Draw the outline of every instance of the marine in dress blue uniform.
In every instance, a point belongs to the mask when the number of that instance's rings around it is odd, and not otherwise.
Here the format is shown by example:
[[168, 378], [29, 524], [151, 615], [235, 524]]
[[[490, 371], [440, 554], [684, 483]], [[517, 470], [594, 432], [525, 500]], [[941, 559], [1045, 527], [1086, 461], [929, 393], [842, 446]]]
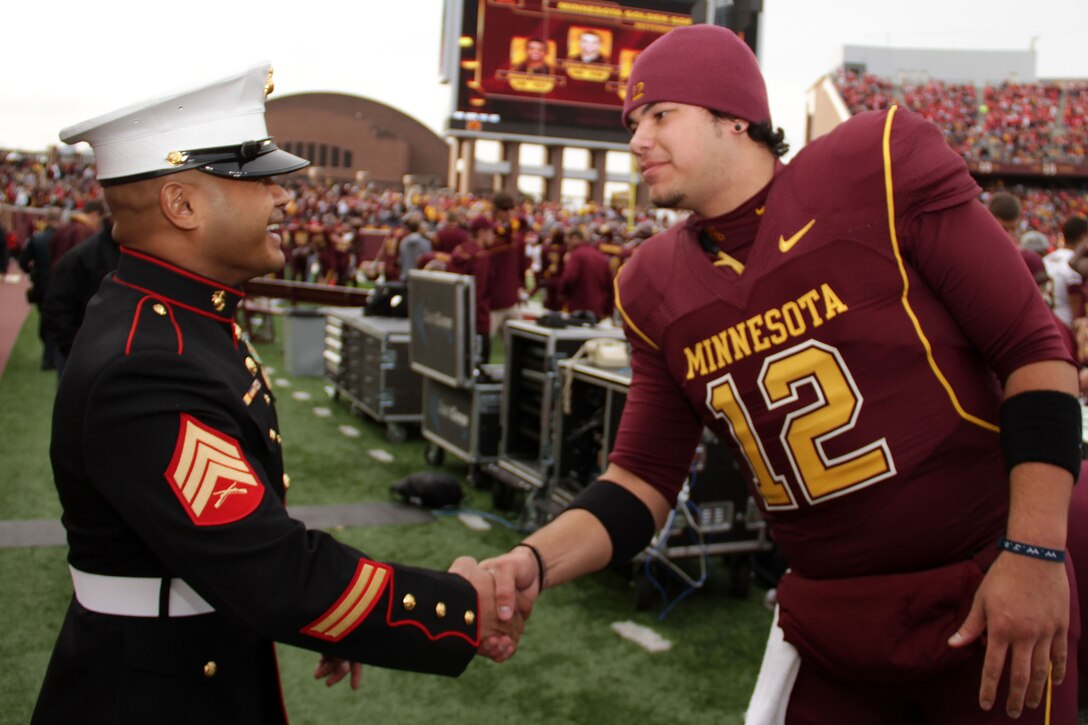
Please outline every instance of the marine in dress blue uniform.
[[[478, 649], [481, 629], [476, 589], [464, 577], [378, 561], [288, 517], [284, 502], [288, 486], [273, 392], [258, 358], [232, 319], [243, 292], [139, 249], [123, 246], [119, 265], [90, 304], [56, 397], [51, 456], [67, 534], [74, 594], [57, 641], [33, 717], [33, 723], [285, 723], [273, 641], [311, 649], [333, 658], [451, 676], [461, 673]], [[261, 178], [302, 168], [308, 162], [279, 150], [264, 128], [263, 108], [270, 68], [261, 65], [209, 86], [95, 119], [61, 133], [64, 141], [88, 140], [96, 147], [100, 180], [106, 187], [192, 169], [233, 180], [223, 184], [269, 183]]]

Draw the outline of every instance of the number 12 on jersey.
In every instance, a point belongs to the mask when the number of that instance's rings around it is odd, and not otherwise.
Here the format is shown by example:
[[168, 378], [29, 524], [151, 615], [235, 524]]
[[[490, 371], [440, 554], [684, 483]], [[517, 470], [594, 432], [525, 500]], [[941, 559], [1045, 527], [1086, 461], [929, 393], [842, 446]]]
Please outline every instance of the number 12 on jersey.
[[[778, 436], [793, 474], [793, 486], [782, 472], [776, 472], [766, 452], [765, 442], [756, 430], [748, 409], [740, 396], [732, 372], [708, 383], [706, 402], [715, 416], [725, 421], [752, 473], [754, 481], [769, 510], [798, 508], [797, 491], [812, 505], [855, 491], [895, 475], [895, 466], [886, 440], [882, 437], [857, 449], [832, 458], [827, 455], [823, 445], [833, 438], [854, 428], [861, 410], [863, 399], [838, 350], [819, 341], [810, 340], [766, 358], [756, 384], [768, 411], [782, 410], [785, 414]], [[804, 386], [810, 386], [816, 399], [808, 405], [797, 407]]]

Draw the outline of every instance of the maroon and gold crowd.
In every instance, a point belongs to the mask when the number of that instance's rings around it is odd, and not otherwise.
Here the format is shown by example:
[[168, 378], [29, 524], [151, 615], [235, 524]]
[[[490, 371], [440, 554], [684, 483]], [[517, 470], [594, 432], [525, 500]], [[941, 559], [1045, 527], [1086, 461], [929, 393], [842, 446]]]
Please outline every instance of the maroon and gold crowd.
[[[662, 228], [659, 213], [638, 209], [630, 221], [623, 210], [591, 203], [575, 209], [554, 203], [516, 200], [505, 194], [480, 196], [443, 191], [376, 189], [348, 183], [320, 182], [300, 174], [283, 180], [291, 198], [279, 227], [286, 261], [280, 276], [293, 281], [351, 286], [401, 281], [407, 268], [445, 269], [473, 274], [474, 263], [469, 257], [488, 260], [478, 265], [491, 271], [477, 284], [482, 310], [503, 311], [536, 294], [545, 308], [560, 311], [590, 310], [599, 317], [611, 315], [611, 277], [637, 244]], [[72, 214], [102, 197], [91, 167], [75, 158], [53, 162], [10, 157], [0, 165], [0, 203], [7, 205], [7, 234], [13, 257], [29, 235], [47, 219], [38, 211], [56, 207]], [[406, 245], [416, 250], [408, 259]]]
[[[475, 220], [488, 220], [497, 231], [489, 256], [508, 241], [491, 198], [442, 191], [378, 189], [347, 183], [319, 182], [300, 174], [286, 181], [291, 197], [281, 229], [287, 262], [281, 275], [286, 279], [351, 286], [374, 280], [395, 281], [403, 276], [400, 241], [414, 234], [426, 240], [427, 249], [413, 258], [417, 266], [444, 267], [459, 243], [471, 236]], [[1088, 81], [1026, 84], [1007, 83], [983, 87], [932, 80], [922, 83], [894, 84], [890, 79], [840, 70], [833, 78], [851, 113], [883, 108], [897, 102], [920, 113], [941, 128], [950, 144], [970, 160], [1018, 164], [1048, 162], [1084, 163], [1088, 147]], [[575, 209], [555, 203], [515, 200], [509, 214], [518, 226], [515, 237], [530, 274], [527, 293], [538, 292], [548, 309], [570, 309], [570, 294], [557, 287], [570, 252], [579, 244], [601, 251], [613, 272], [639, 242], [661, 228], [663, 219], [649, 210], [637, 210], [630, 220], [622, 210], [591, 204]], [[78, 155], [52, 159], [0, 153], [0, 203], [30, 211], [56, 207], [72, 212], [102, 196], [91, 167]], [[1023, 211], [1018, 232], [1039, 231], [1057, 245], [1062, 223], [1071, 216], [1088, 212], [1088, 182], [1056, 179], [1040, 183], [985, 182], [982, 201], [999, 191], [1010, 191], [1020, 200]], [[44, 217], [30, 213], [7, 218], [8, 243], [15, 250]]]
[[1088, 81], [1045, 82], [1021, 84], [1010, 82], [980, 87], [931, 79], [921, 83], [895, 83], [887, 78], [841, 70], [834, 77], [836, 86], [851, 113], [884, 108], [899, 103], [933, 121], [943, 132], [952, 147], [969, 159], [1018, 165], [1048, 162], [1059, 164], [1083, 164], [1088, 150]]
[[[973, 85], [950, 83], [934, 79], [921, 83], [894, 84], [890, 79], [840, 70], [834, 77], [837, 88], [851, 113], [880, 109], [897, 103], [924, 116], [942, 130], [948, 142], [968, 160], [1017, 165], [1049, 163], [1083, 165], [1088, 163], [1088, 80], [1027, 84], [1005, 83], [977, 88]], [[1088, 212], [1088, 182], [1059, 178], [1044, 183], [1008, 183], [1003, 180], [984, 182], [983, 202], [995, 191], [1007, 191], [1019, 198], [1023, 207], [1020, 232], [1039, 231], [1056, 244], [1062, 223], [1071, 216]]]

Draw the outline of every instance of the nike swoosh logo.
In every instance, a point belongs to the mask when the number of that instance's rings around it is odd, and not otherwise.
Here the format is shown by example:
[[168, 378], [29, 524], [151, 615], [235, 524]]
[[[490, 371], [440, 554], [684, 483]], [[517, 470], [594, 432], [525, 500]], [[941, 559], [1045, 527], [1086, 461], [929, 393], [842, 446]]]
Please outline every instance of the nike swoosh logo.
[[779, 242], [779, 248], [782, 253], [787, 253], [796, 245], [815, 224], [815, 219], [811, 219], [807, 224], [788, 239], [780, 235]]

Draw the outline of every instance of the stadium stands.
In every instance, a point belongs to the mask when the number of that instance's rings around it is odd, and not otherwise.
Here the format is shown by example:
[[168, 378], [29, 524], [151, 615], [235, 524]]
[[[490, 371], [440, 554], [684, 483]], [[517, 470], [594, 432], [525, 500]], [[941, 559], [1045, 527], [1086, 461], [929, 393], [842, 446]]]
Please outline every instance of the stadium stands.
[[833, 76], [834, 84], [850, 114], [899, 104], [920, 114], [940, 127], [949, 143], [978, 171], [985, 197], [995, 189], [1005, 189], [1019, 196], [1024, 207], [1023, 228], [1040, 230], [1055, 244], [1061, 222], [1072, 214], [1088, 212], [1088, 117], [1088, 81], [1050, 81], [1028, 84], [1004, 83], [979, 87], [932, 79], [918, 83], [896, 83], [891, 79], [839, 69]]

